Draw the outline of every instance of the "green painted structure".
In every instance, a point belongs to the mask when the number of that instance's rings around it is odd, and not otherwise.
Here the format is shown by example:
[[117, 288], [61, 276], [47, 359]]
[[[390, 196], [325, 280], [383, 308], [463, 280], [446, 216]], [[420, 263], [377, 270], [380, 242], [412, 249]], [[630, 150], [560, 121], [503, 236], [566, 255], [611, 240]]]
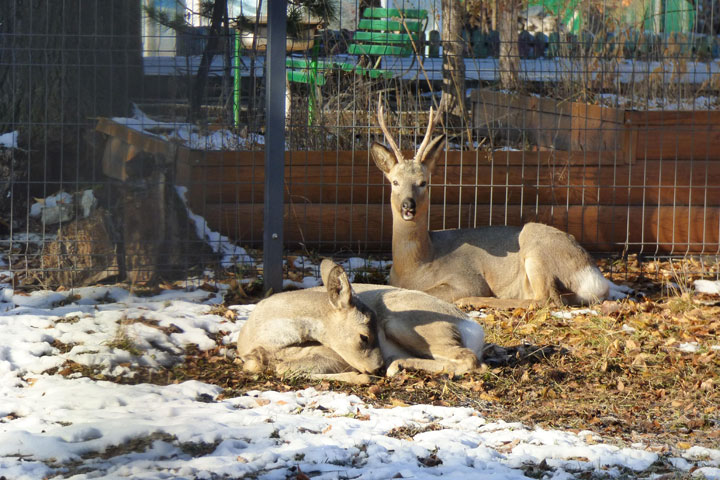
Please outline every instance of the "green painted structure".
[[[629, 28], [656, 33], [691, 33], [695, 24], [695, 11], [693, 5], [685, 0], [631, 0], [621, 2], [628, 5], [623, 5], [608, 11], [606, 15], [617, 21], [620, 28]], [[586, 22], [586, 8], [582, 0], [529, 0], [528, 5], [532, 6], [543, 5], [547, 11], [560, 18], [569, 33], [578, 34], [583, 28]]]

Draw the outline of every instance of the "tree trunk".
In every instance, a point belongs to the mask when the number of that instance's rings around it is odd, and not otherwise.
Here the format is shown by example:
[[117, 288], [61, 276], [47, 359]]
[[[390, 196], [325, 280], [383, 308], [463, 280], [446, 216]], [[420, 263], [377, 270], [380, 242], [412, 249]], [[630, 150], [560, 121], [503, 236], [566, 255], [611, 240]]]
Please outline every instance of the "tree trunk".
[[93, 129], [97, 116], [125, 116], [131, 112], [131, 100], [140, 90], [142, 67], [140, 25], [140, 0], [111, 0], [50, 2], [43, 0], [14, 0], [0, 10], [0, 132], [19, 131], [19, 147], [27, 152], [29, 182], [39, 187], [41, 193], [55, 187], [50, 182], [84, 181], [96, 179], [95, 154], [85, 140], [87, 131]]
[[498, 24], [500, 42], [499, 65], [499, 71], [501, 87], [507, 90], [515, 90], [519, 85], [520, 57], [519, 58], [517, 31], [518, 27], [518, 16], [522, 8], [520, 0], [498, 0], [499, 4], [499, 26]]
[[442, 0], [442, 17], [443, 79], [442, 94], [439, 112], [447, 114], [447, 126], [456, 128], [470, 124], [464, 99], [465, 95], [465, 73], [464, 52], [465, 46], [462, 36], [462, 32], [465, 25], [465, 14], [464, 5], [456, 0]]
[[219, 48], [221, 35], [227, 27], [223, 25], [223, 19], [227, 17], [227, 0], [215, 0], [212, 13], [211, 22], [208, 39], [205, 47], [192, 89], [190, 101], [191, 108], [190, 111], [191, 120], [196, 120], [202, 117], [201, 107], [206, 94], [207, 79], [212, 61]]

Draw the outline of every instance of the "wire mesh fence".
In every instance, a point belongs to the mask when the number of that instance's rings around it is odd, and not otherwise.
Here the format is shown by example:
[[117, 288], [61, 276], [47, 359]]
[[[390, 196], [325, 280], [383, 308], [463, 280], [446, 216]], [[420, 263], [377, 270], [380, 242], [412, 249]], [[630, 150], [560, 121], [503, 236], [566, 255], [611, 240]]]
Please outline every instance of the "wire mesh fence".
[[[388, 184], [368, 153], [373, 142], [385, 142], [377, 121], [378, 99], [385, 105], [386, 121], [401, 150], [411, 157], [424, 135], [431, 107], [442, 114], [434, 133], [447, 135], [448, 145], [431, 180], [429, 227], [434, 230], [539, 221], [573, 234], [584, 247], [597, 255], [701, 256], [703, 264], [716, 264], [720, 255], [720, 28], [718, 0], [546, 1], [297, 1], [288, 6], [284, 112], [267, 112], [267, 14], [255, 0], [175, 1], [72, 0], [60, 5], [37, 1], [16, 2], [0, 12], [0, 211], [0, 259], [4, 278], [18, 286], [74, 286], [121, 280], [139, 284], [175, 278], [215, 278], [219, 275], [261, 276], [265, 210], [266, 144], [284, 142], [283, 245], [288, 265], [321, 255], [389, 258], [392, 229]], [[278, 114], [285, 120], [285, 138], [267, 138], [267, 124]]]

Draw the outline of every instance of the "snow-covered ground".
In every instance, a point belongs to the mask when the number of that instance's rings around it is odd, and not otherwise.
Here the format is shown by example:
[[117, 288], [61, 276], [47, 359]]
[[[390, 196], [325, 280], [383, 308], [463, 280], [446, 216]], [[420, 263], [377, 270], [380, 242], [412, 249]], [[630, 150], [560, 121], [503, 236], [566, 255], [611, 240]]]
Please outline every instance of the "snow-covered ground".
[[[720, 71], [720, 60], [714, 59], [707, 62], [676, 60], [669, 59], [663, 62], [634, 59], [620, 59], [602, 60], [593, 65], [590, 58], [539, 58], [535, 59], [520, 59], [520, 76], [522, 80], [535, 82], [580, 81], [602, 77], [614, 79], [622, 84], [641, 84], [649, 79], [669, 85], [697, 85], [711, 81]], [[394, 77], [406, 80], [437, 81], [442, 80], [442, 58], [422, 58], [422, 69], [416, 57], [405, 57], [383, 56], [380, 68], [393, 72]], [[200, 56], [151, 57], [143, 57], [143, 68], [146, 75], [194, 75], [200, 64]], [[498, 82], [501, 69], [497, 58], [464, 58], [466, 80]], [[210, 66], [210, 75], [221, 75], [225, 72], [222, 56], [216, 56]], [[338, 63], [353, 63], [357, 61], [357, 56], [340, 54], [320, 59], [326, 61], [331, 60]], [[249, 57], [241, 57], [239, 74], [244, 77], [251, 76], [251, 62]], [[264, 57], [257, 57], [254, 62], [254, 77], [263, 77]]]
[[245, 136], [236, 134], [227, 129], [221, 129], [209, 132], [203, 131], [195, 125], [187, 123], [167, 122], [158, 121], [148, 116], [137, 107], [133, 105], [133, 117], [113, 117], [112, 120], [129, 128], [169, 141], [176, 142], [192, 149], [212, 151], [223, 150], [242, 150], [247, 149], [249, 145], [255, 146], [264, 145], [264, 136], [252, 133]]
[[[222, 302], [222, 292], [167, 290], [153, 297], [138, 297], [119, 287], [94, 287], [65, 292], [39, 291], [29, 295], [15, 292], [7, 285], [0, 285], [0, 479], [72, 478], [205, 479], [216, 478], [303, 478], [300, 473], [320, 479], [451, 478], [521, 479], [533, 465], [548, 478], [563, 479], [595, 474], [605, 477], [651, 476], [652, 465], [661, 460], [675, 466], [679, 473], [720, 479], [720, 451], [694, 446], [683, 451], [682, 457], [662, 458], [648, 444], [623, 445], [589, 431], [576, 432], [530, 428], [521, 424], [487, 420], [474, 409], [417, 405], [380, 409], [367, 405], [356, 396], [312, 389], [285, 392], [253, 391], [236, 398], [221, 398], [221, 387], [192, 381], [166, 386], [146, 384], [126, 385], [52, 373], [72, 362], [102, 370], [106, 378], [131, 376], [137, 367], [169, 366], [181, 361], [188, 344], [206, 350], [215, 347], [217, 337], [230, 353], [239, 329], [253, 307], [244, 305], [232, 307], [237, 317], [213, 315], [213, 305]], [[401, 426], [417, 432], [411, 441], [390, 433]]]

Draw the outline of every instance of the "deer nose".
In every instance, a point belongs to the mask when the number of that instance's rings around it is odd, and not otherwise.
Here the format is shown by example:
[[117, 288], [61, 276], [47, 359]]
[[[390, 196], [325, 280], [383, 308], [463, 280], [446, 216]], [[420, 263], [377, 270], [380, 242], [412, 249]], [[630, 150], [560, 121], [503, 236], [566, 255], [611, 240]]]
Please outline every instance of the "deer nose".
[[401, 205], [404, 210], [410, 211], [414, 211], [416, 207], [416, 204], [414, 199], [411, 198], [407, 198], [403, 200]]
[[408, 197], [401, 202], [401, 216], [403, 220], [410, 221], [415, 218], [416, 210], [416, 204], [414, 199]]

